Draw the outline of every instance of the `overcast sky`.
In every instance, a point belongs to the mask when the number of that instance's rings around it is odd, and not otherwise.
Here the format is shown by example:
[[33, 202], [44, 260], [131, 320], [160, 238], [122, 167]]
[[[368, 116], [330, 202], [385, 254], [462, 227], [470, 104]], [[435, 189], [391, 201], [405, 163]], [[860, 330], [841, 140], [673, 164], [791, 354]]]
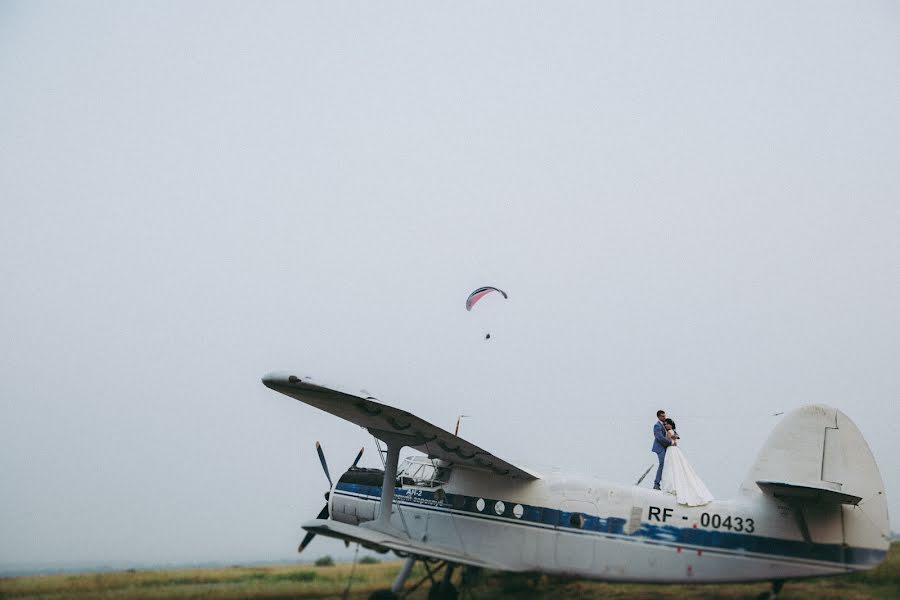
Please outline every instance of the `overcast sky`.
[[[276, 369], [360, 389], [450, 430], [463, 413], [461, 435], [506, 459], [534, 465], [555, 465], [629, 484], [652, 462], [651, 429], [658, 407], [677, 419], [686, 454], [717, 498], [732, 498], [779, 412], [814, 402], [845, 410], [865, 434], [885, 478], [893, 528], [900, 529], [900, 460], [896, 451], [900, 400], [900, 6], [896, 2], [644, 3], [424, 3], [1, 2], [0, 12], [0, 562], [257, 560], [295, 557], [301, 522], [317, 515], [327, 486], [313, 448], [319, 439], [336, 474], [366, 445], [365, 465], [380, 465], [367, 432], [265, 388], [259, 377]], [[510, 298], [489, 297], [468, 314], [464, 297], [481, 284], [503, 287]], [[337, 542], [316, 539], [309, 557], [350, 552]]]

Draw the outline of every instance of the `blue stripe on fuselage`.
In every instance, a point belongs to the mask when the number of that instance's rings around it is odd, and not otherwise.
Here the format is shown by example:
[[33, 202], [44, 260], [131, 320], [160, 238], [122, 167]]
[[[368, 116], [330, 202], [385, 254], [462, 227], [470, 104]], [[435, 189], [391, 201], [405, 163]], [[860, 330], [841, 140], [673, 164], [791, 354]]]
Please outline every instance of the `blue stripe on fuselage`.
[[[495, 510], [498, 500], [481, 498], [485, 504], [483, 511], [479, 511], [476, 504], [480, 498], [460, 494], [446, 493], [442, 501], [437, 499], [434, 491], [416, 488], [396, 488], [395, 500], [443, 512], [452, 510], [483, 518], [487, 515], [494, 519], [508, 520], [512, 524], [531, 526], [551, 526], [559, 530], [575, 533], [593, 532], [668, 544], [679, 544], [719, 550], [762, 554], [829, 562], [862, 567], [878, 564], [886, 557], [886, 551], [871, 548], [845, 547], [840, 544], [809, 544], [805, 542], [726, 531], [695, 528], [680, 528], [673, 525], [642, 523], [638, 530], [630, 534], [624, 532], [626, 519], [562, 511], [552, 508], [521, 504], [522, 516], [517, 518], [512, 511], [518, 503], [503, 501], [504, 509], [499, 515]], [[381, 495], [381, 487], [339, 482], [335, 490], [366, 496], [376, 501]], [[581, 514], [584, 522], [580, 528], [573, 523], [573, 516]]]

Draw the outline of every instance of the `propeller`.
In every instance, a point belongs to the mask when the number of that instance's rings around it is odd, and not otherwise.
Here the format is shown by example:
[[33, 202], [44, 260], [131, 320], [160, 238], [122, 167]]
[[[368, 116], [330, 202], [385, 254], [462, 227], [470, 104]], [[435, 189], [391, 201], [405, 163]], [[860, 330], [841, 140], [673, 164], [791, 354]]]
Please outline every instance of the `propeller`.
[[362, 456], [364, 451], [364, 447], [362, 447], [357, 455], [350, 468], [350, 469], [354, 469], [357, 465]]
[[[301, 553], [305, 548], [312, 540], [316, 534], [312, 532], [308, 532], [304, 537], [300, 544], [298, 548], [298, 553]], [[322, 519], [328, 517], [328, 505], [327, 503], [320, 512], [317, 517], [317, 519]]]
[[316, 448], [319, 458], [321, 464], [329, 483], [329, 489], [333, 488], [333, 483], [331, 478], [327, 464], [321, 444], [317, 440], [316, 444]]
[[[329, 484], [329, 490], [325, 494], [326, 503], [317, 516], [316, 519], [324, 519], [330, 517], [328, 500], [330, 496], [330, 491], [334, 486], [320, 442], [316, 441], [316, 448], [319, 459]], [[298, 548], [298, 553], [302, 552], [314, 538], [316, 534], [312, 532], [308, 532], [302, 540]], [[356, 467], [364, 452], [364, 446], [358, 453], [350, 468], [351, 469]]]

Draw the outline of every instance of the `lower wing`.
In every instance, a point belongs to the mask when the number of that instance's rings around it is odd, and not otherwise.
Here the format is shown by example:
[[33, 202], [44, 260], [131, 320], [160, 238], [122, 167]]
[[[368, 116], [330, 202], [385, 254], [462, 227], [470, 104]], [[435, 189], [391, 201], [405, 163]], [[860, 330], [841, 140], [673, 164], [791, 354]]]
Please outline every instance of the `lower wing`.
[[512, 565], [508, 565], [492, 560], [487, 560], [451, 549], [416, 541], [381, 531], [361, 526], [353, 525], [325, 519], [316, 519], [303, 523], [302, 527], [309, 532], [357, 543], [370, 548], [396, 551], [402, 553], [448, 561], [454, 563], [487, 568], [512, 571], [520, 569]]

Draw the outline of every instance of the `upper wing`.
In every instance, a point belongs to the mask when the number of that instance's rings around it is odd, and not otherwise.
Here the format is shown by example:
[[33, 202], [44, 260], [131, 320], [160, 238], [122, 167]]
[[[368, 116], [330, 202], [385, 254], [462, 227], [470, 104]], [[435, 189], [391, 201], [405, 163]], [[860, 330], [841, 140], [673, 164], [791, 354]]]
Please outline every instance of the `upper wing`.
[[377, 438], [396, 440], [399, 436], [405, 445], [425, 453], [430, 457], [444, 460], [455, 465], [491, 471], [499, 475], [528, 480], [538, 479], [539, 475], [505, 461], [478, 447], [408, 412], [377, 402], [371, 397], [365, 398], [312, 383], [307, 379], [283, 373], [269, 373], [262, 380], [267, 387], [337, 416], [367, 429]]

